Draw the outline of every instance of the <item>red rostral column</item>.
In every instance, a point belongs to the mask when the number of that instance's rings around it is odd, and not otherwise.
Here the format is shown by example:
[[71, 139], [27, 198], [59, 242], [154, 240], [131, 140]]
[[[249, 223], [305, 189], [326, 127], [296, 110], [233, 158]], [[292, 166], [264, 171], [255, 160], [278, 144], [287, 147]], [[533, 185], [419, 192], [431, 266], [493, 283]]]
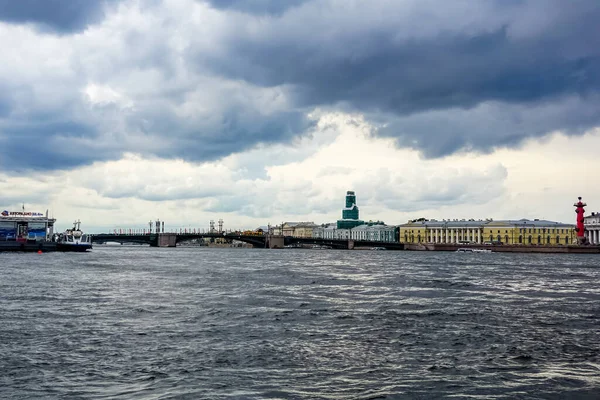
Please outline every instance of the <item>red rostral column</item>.
[[578, 202], [573, 205], [576, 207], [577, 221], [576, 228], [577, 236], [577, 240], [578, 244], [582, 244], [585, 240], [584, 235], [585, 231], [584, 222], [584, 215], [585, 211], [584, 207], [588, 205], [582, 202], [580, 197], [578, 197]]

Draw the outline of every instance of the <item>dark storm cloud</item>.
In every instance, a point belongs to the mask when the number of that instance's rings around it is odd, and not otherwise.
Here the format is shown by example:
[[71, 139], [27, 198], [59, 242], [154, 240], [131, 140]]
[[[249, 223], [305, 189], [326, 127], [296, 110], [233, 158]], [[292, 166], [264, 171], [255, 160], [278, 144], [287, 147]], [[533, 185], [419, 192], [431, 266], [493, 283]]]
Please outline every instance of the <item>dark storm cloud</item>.
[[[26, 122], [7, 127], [0, 128], [0, 165], [4, 170], [17, 171], [55, 169], [68, 169], [72, 167], [90, 163], [99, 158], [106, 159], [109, 155], [95, 149], [92, 143], [97, 134], [94, 128], [88, 125], [68, 120], [57, 122], [43, 120], [38, 122]], [[116, 152], [113, 157], [120, 153]]]
[[258, 14], [279, 14], [287, 10], [298, 6], [310, 0], [207, 0], [208, 4], [215, 8], [236, 10], [249, 13]]
[[[489, 151], [499, 146], [515, 146], [524, 139], [560, 130], [576, 135], [600, 124], [599, 100], [600, 84], [600, 7], [597, 0], [578, 0], [568, 4], [558, 0], [486, 1], [380, 0], [208, 1], [212, 9], [207, 12], [206, 1], [184, 3], [185, 10], [163, 8], [170, 3], [145, 0], [140, 3], [128, 2], [112, 25], [82, 35], [53, 37], [47, 48], [30, 38], [26, 44], [5, 47], [0, 62], [0, 167], [6, 169], [61, 169], [120, 157], [124, 152], [201, 162], [248, 150], [260, 144], [289, 143], [314, 126], [306, 115], [316, 108], [360, 112], [378, 127], [375, 134], [396, 138], [399, 145], [415, 148], [432, 158], [463, 150]], [[18, 1], [0, 0], [0, 20], [15, 24], [32, 23], [65, 33], [80, 30], [102, 19], [107, 6], [119, 0], [89, 1]], [[88, 98], [88, 85], [100, 88], [96, 99]], [[26, 38], [25, 34], [3, 27], [16, 40]]]
[[104, 6], [108, 3], [113, 3], [121, 0], [0, 0], [0, 21], [12, 23], [32, 23], [44, 28], [56, 31], [63, 33], [75, 31], [80, 31], [90, 24], [97, 22], [103, 18], [104, 14]]
[[[332, 105], [364, 113], [386, 125], [380, 133], [400, 138], [399, 143], [411, 143], [429, 156], [441, 156], [462, 149], [487, 150], [493, 147], [518, 144], [523, 138], [542, 135], [557, 129], [576, 134], [600, 124], [600, 111], [591, 115], [587, 111], [576, 108], [554, 110], [564, 119], [551, 114], [546, 121], [537, 113], [520, 112], [519, 120], [503, 120], [515, 105], [526, 110], [550, 103], [559, 104], [569, 97], [583, 98], [582, 104], [592, 100], [596, 106], [600, 89], [600, 4], [595, 0], [581, 0], [568, 4], [556, 1], [488, 2], [489, 7], [478, 6], [477, 2], [407, 2], [403, 3], [375, 2], [363, 6], [367, 16], [362, 19], [354, 1], [349, 3], [349, 17], [345, 8], [331, 9], [333, 2], [314, 1], [300, 12], [290, 12], [257, 32], [241, 32], [225, 44], [229, 56], [208, 57], [204, 54], [195, 60], [229, 77], [240, 78], [262, 86], [293, 85], [296, 104], [308, 107]], [[476, 17], [448, 12], [448, 18], [442, 14], [461, 4], [472, 4]], [[465, 112], [490, 102], [496, 104], [487, 116]], [[379, 5], [390, 12], [387, 18], [385, 11], [376, 15], [372, 22], [365, 22], [365, 18], [373, 18], [366, 8]], [[422, 15], [413, 32], [403, 26]], [[403, 13], [400, 8], [410, 3], [414, 10]], [[428, 120], [425, 113], [446, 111]], [[337, 16], [329, 25], [324, 21]]]
[[[152, 152], [160, 157], [169, 158], [181, 158], [188, 161], [207, 161], [216, 159], [249, 149], [260, 143], [269, 144], [289, 142], [313, 126], [315, 122], [308, 119], [305, 113], [297, 111], [283, 111], [265, 115], [251, 107], [232, 103], [210, 116], [202, 115], [184, 118], [177, 115], [177, 109], [160, 108], [160, 104], [147, 105], [139, 112], [134, 113], [127, 118], [128, 129], [132, 132], [138, 131], [163, 140], [164, 144]], [[133, 150], [145, 153], [139, 148]]]
[[[117, 130], [115, 116], [127, 113], [111, 106], [93, 109], [82, 117], [66, 114], [58, 121], [50, 120], [48, 115], [31, 113], [20, 119], [9, 124], [0, 124], [0, 167], [10, 171], [66, 169], [99, 161], [119, 159], [125, 152], [133, 152], [149, 156], [157, 156], [169, 159], [177, 158], [193, 162], [213, 160], [249, 149], [260, 143], [278, 143], [290, 141], [315, 124], [301, 112], [283, 112], [263, 117], [257, 113], [234, 109], [222, 110], [218, 116], [208, 121], [202, 117], [189, 119], [178, 117], [174, 110], [160, 109], [148, 105], [140, 111], [126, 116], [124, 132]], [[129, 139], [137, 134], [134, 140]]]
[[583, 134], [592, 127], [600, 125], [600, 117], [598, 109], [600, 102], [600, 95], [589, 95], [582, 98], [573, 96], [565, 99], [532, 103], [514, 103], [509, 105], [498, 102], [490, 102], [471, 108], [453, 108], [417, 113], [402, 117], [387, 114], [386, 125], [378, 130], [379, 135], [396, 138], [399, 145], [421, 150], [426, 157], [435, 158], [463, 150], [476, 150], [482, 152], [490, 152], [499, 146], [512, 147], [531, 137], [539, 137], [555, 131], [562, 131], [572, 135]]

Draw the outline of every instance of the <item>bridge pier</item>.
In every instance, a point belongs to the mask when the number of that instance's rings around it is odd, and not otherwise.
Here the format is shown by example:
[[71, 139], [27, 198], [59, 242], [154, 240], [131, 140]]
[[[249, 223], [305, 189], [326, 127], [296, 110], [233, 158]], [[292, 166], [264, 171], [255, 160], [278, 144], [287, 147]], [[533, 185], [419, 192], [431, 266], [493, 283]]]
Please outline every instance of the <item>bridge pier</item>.
[[284, 248], [284, 236], [282, 235], [268, 235], [266, 238], [265, 247], [267, 247], [270, 249], [280, 249]]
[[156, 240], [152, 240], [150, 244], [152, 248], [153, 247], [176, 247], [177, 238], [177, 234], [175, 233], [159, 233], [156, 238]]

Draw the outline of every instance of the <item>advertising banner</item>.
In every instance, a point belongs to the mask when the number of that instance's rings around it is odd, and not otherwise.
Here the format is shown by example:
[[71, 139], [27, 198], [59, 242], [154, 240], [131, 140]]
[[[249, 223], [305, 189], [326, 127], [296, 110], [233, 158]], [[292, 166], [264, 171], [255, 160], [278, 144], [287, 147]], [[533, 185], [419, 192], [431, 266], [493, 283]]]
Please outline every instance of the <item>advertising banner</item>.
[[45, 223], [35, 222], [29, 222], [28, 225], [28, 239], [32, 239], [41, 240], [45, 239], [46, 235], [46, 227]]
[[16, 238], [16, 223], [12, 222], [4, 222], [0, 221], [0, 240], [4, 241], [9, 240], [15, 240]]
[[11, 218], [20, 217], [25, 217], [29, 218], [34, 217], [38, 218], [40, 217], [44, 217], [45, 215], [41, 213], [37, 212], [15, 211], [11, 211], [5, 210], [1, 212], [0, 213], [0, 218], [5, 217], [13, 217]]

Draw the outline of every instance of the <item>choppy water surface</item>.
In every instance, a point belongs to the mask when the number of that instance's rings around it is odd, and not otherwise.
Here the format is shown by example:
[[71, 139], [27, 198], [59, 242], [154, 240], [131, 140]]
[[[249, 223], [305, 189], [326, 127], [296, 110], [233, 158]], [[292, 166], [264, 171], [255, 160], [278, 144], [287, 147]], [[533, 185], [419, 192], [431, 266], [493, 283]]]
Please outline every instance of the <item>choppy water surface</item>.
[[191, 248], [155, 249], [144, 247], [98, 247], [88, 254], [0, 254], [0, 398], [108, 398], [127, 399], [270, 398], [393, 399], [400, 398], [565, 399], [600, 399], [600, 256], [590, 255], [474, 254], [374, 251], [272, 250]]

